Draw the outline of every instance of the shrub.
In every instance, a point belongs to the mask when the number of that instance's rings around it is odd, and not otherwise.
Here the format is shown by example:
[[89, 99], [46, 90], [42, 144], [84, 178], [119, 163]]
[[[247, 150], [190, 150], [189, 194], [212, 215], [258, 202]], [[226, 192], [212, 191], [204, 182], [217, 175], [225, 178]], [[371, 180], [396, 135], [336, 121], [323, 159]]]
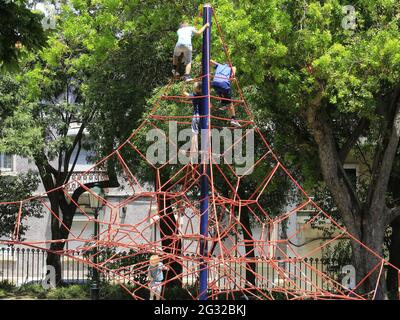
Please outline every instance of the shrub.
[[7, 295], [6, 291], [2, 289], [0, 289], [0, 299], [6, 297]]
[[103, 300], [131, 300], [132, 296], [123, 288], [119, 285], [117, 284], [115, 285], [106, 283], [102, 283], [100, 289], [100, 299]]
[[79, 285], [70, 285], [70, 286], [58, 288], [49, 291], [47, 295], [48, 300], [49, 299], [56, 300], [84, 300], [89, 298], [89, 293], [88, 288], [85, 284], [85, 286]]
[[[146, 261], [150, 258], [151, 254], [147, 252], [139, 252], [131, 249], [129, 252], [123, 251], [118, 251], [114, 248], [106, 248], [100, 247], [98, 249], [100, 253], [98, 256], [98, 263], [102, 263], [103, 267], [112, 270], [116, 269], [121, 270], [125, 268], [128, 270], [136, 264]], [[147, 272], [139, 272], [133, 276], [133, 280], [142, 284], [145, 284], [147, 281]], [[88, 259], [95, 253], [97, 249], [95, 248], [84, 253], [84, 257]], [[108, 276], [112, 277], [113, 275], [111, 271]], [[91, 274], [88, 275], [91, 277]]]
[[41, 285], [37, 284], [24, 284], [15, 290], [15, 294], [18, 295], [28, 295], [37, 297], [39, 296], [44, 297], [42, 296], [46, 294], [46, 291]]
[[14, 284], [7, 280], [4, 280], [0, 282], [0, 289], [4, 290], [6, 292], [13, 292], [15, 289], [16, 288]]
[[[195, 289], [194, 287], [189, 287], [183, 288], [178, 286], [174, 286], [172, 287], [166, 286], [164, 289], [164, 294], [165, 300], [193, 300], [192, 296], [195, 296], [196, 296]], [[191, 297], [190, 292], [192, 295]]]

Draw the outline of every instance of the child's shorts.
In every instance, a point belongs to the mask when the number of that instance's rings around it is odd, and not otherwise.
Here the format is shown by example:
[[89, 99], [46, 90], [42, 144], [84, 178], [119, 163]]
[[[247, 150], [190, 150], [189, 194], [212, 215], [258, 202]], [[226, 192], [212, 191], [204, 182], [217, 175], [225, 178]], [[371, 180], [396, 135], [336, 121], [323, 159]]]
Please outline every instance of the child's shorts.
[[[222, 86], [221, 86], [220, 82], [213, 81], [212, 84], [212, 86], [215, 90], [218, 96], [222, 98], [228, 99], [232, 99], [232, 93], [231, 88], [226, 88]], [[228, 105], [232, 102], [225, 100], [221, 100], [221, 104], [224, 105]]]
[[185, 65], [190, 64], [192, 61], [192, 46], [189, 46], [181, 44], [177, 43], [174, 50], [174, 56], [177, 57], [179, 57], [183, 52], [184, 57], [183, 61]]
[[200, 118], [199, 114], [194, 114], [192, 118], [192, 132], [197, 135], [198, 133], [199, 135]]
[[161, 293], [162, 287], [161, 282], [152, 282], [151, 284], [150, 282], [150, 287], [151, 291], [155, 293], [156, 294], [160, 295]]

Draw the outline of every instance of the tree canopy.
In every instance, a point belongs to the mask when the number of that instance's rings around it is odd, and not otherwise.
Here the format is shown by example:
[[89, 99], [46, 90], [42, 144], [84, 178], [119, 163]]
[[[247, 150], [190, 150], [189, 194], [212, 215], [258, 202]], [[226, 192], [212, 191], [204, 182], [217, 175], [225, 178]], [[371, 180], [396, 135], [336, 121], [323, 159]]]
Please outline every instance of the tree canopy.
[[[400, 214], [396, 199], [388, 197], [388, 187], [393, 165], [397, 162], [400, 131], [400, 4], [394, 0], [360, 0], [353, 8], [344, 1], [289, 1], [285, 0], [237, 1], [218, 0], [213, 3], [233, 63], [238, 69], [238, 77], [253, 110], [258, 124], [267, 135], [282, 161], [311, 194], [318, 191], [314, 186], [322, 184], [337, 206], [342, 222], [351, 233], [380, 254], [386, 229]], [[46, 48], [24, 58], [21, 72], [15, 80], [3, 74], [0, 84], [9, 91], [0, 100], [6, 107], [1, 112], [2, 130], [1, 149], [34, 158], [44, 181], [48, 183], [48, 188], [61, 185], [69, 180], [69, 165], [73, 150], [79, 146], [85, 129], [89, 129], [89, 143], [98, 158], [107, 155], [130, 135], [170, 76], [171, 57], [179, 22], [186, 17], [199, 25], [199, 1], [145, 1], [102, 0], [94, 1], [74, 0], [61, 6], [56, 29], [50, 33]], [[368, 167], [359, 186], [354, 187], [344, 169], [344, 163], [351, 156]], [[352, 244], [353, 257], [360, 277], [369, 269], [375, 260], [369, 255], [363, 256], [358, 245]], [[224, 52], [214, 24], [212, 56], [214, 60], [224, 60]], [[68, 126], [75, 121], [80, 123], [79, 140], [68, 135]], [[16, 55], [15, 43], [21, 39], [12, 38], [6, 47], [13, 49], [4, 55], [9, 60]], [[199, 42], [194, 42], [195, 64], [199, 61]], [[55, 158], [60, 165], [55, 168], [50, 162]], [[66, 96], [65, 92], [73, 92], [73, 101]], [[174, 108], [167, 112], [182, 112]]]
[[9, 1], [5, 0], [0, 2], [0, 66], [15, 67], [17, 64], [19, 58], [31, 50], [36, 50], [42, 47], [46, 41], [46, 36], [41, 22], [43, 18], [43, 14], [37, 11], [33, 11], [27, 7], [28, 1], [24, 0]]

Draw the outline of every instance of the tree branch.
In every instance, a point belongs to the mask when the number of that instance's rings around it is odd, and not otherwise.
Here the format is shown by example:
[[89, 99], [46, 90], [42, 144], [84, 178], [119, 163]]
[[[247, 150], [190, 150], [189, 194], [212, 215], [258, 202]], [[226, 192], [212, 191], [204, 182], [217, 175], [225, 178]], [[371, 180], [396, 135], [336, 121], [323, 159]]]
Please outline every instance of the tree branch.
[[[332, 237], [317, 237], [306, 241], [300, 244], [297, 244], [293, 242], [289, 239], [288, 242], [292, 245], [298, 248], [306, 245], [315, 241], [322, 240], [332, 240]], [[345, 239], [343, 238], [342, 238], [340, 239]]]
[[395, 207], [389, 210], [389, 223], [390, 223], [400, 216], [400, 206], [396, 206], [398, 207]]
[[68, 173], [65, 179], [64, 183], [67, 183], [71, 177], [75, 169], [76, 165], [81, 149], [81, 144], [82, 146], [81, 139], [78, 144], [78, 147], [75, 158], [71, 167], [71, 168]]
[[339, 152], [339, 158], [342, 164], [343, 164], [347, 157], [349, 153], [357, 142], [360, 137], [365, 131], [369, 126], [370, 123], [368, 119], [364, 118], [362, 118], [355, 129], [352, 133], [347, 139], [342, 146]]
[[[394, 111], [388, 111], [393, 114], [392, 120], [387, 123], [387, 128], [384, 132], [388, 134], [383, 137], [383, 141], [380, 147], [380, 151], [378, 151], [374, 160], [372, 181], [368, 193], [366, 204], [371, 206], [375, 212], [391, 212], [386, 206], [386, 194], [391, 172], [392, 171], [393, 163], [395, 158], [400, 137], [400, 97], [397, 93], [390, 104], [390, 109]], [[390, 214], [388, 214], [386, 219], [390, 219]]]
[[[81, 147], [81, 141], [83, 137], [83, 133], [85, 128], [85, 125], [81, 124], [81, 125], [76, 136], [72, 145], [65, 153], [64, 164], [64, 172], [66, 173], [64, 179], [63, 183], [67, 183], [74, 170], [76, 163], [80, 153]], [[79, 147], [77, 151], [75, 156], [74, 163], [70, 170], [68, 169], [72, 154], [75, 149], [77, 145], [79, 143]]]
[[[107, 180], [95, 182], [87, 183], [79, 187], [75, 190], [71, 196], [72, 200], [68, 206], [65, 201], [61, 201], [60, 203], [62, 207], [63, 217], [63, 225], [60, 226], [60, 239], [67, 239], [72, 225], [73, 220], [76, 210], [78, 201], [80, 196], [89, 189], [94, 187], [107, 188], [116, 188], [120, 186], [116, 173], [114, 169], [109, 167], [108, 174], [109, 179]], [[65, 195], [63, 195], [63, 196], [65, 200]]]

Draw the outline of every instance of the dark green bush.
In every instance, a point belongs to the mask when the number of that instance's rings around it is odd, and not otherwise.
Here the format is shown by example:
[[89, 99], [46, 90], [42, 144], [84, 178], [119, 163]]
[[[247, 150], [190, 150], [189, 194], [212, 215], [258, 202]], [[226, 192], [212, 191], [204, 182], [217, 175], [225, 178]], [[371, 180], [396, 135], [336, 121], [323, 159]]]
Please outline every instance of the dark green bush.
[[0, 282], [0, 289], [4, 290], [6, 292], [13, 292], [15, 289], [16, 288], [14, 284], [7, 280], [4, 280]]
[[0, 299], [6, 297], [7, 296], [7, 292], [5, 290], [1, 289], [0, 290]]
[[27, 295], [31, 296], [38, 297], [39, 295], [43, 297], [46, 293], [46, 291], [41, 285], [37, 284], [25, 284], [14, 290], [15, 294], [19, 296], [23, 295]]
[[192, 296], [196, 297], [197, 293], [196, 292], [197, 290], [193, 287], [188, 287], [184, 288], [176, 286], [172, 287], [168, 286], [164, 288], [164, 294], [165, 300], [192, 300], [193, 298]]
[[103, 300], [131, 300], [132, 296], [123, 288], [119, 285], [118, 284], [114, 285], [112, 284], [102, 283], [100, 289], [100, 299]]
[[87, 285], [72, 285], [64, 287], [63, 287], [50, 290], [47, 294], [47, 298], [49, 299], [56, 300], [82, 300], [89, 299], [90, 297], [90, 293]]

